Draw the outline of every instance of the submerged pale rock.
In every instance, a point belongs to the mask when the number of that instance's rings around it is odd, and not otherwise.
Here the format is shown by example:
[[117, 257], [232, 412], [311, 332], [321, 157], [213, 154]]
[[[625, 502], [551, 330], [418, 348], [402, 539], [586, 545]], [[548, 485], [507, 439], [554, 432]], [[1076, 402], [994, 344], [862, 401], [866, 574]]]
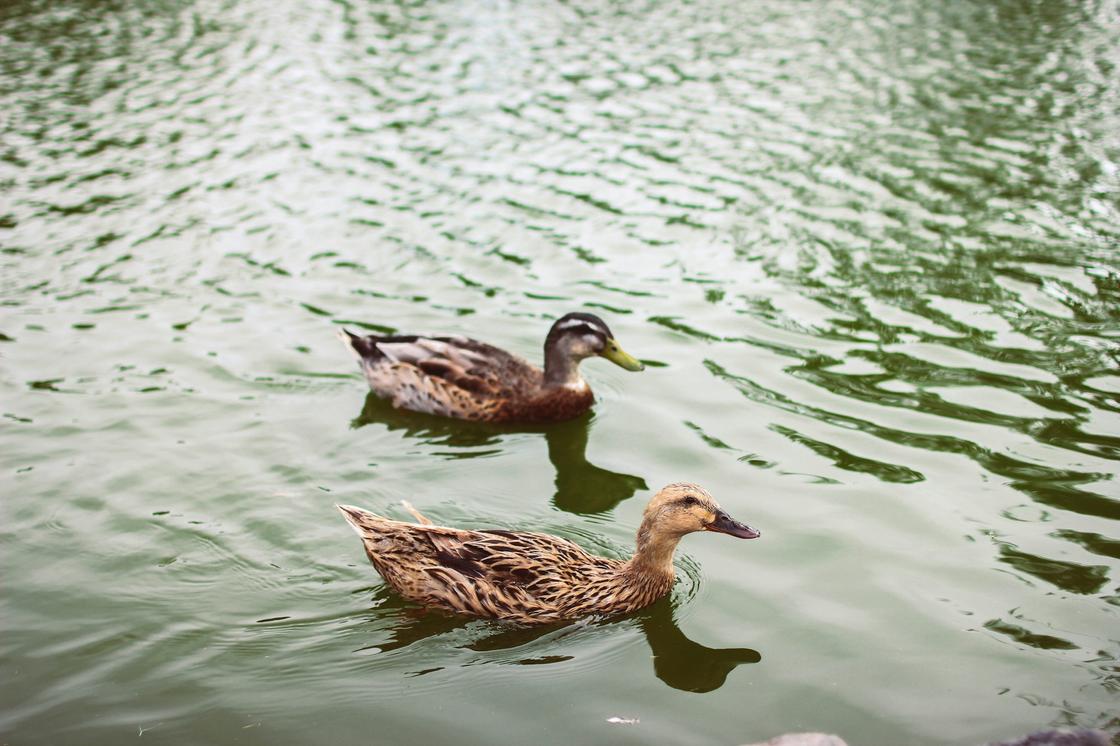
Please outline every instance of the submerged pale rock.
[[812, 732], [796, 733], [780, 735], [763, 742], [754, 743], [746, 746], [848, 746], [847, 742], [838, 736], [831, 734]]
[[[1113, 742], [1106, 732], [1098, 730], [1078, 729], [1074, 730], [1050, 730], [1040, 731], [1012, 740], [990, 742], [985, 746], [1110, 746]], [[848, 746], [847, 742], [837, 735], [812, 732], [780, 735], [763, 742], [752, 743], [744, 746]]]

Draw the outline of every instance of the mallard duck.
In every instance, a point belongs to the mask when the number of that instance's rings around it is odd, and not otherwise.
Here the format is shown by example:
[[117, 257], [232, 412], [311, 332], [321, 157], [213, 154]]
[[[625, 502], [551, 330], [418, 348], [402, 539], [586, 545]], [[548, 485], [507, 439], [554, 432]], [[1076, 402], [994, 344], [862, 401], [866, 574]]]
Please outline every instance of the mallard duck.
[[627, 562], [593, 555], [566, 539], [544, 534], [503, 530], [466, 530], [437, 526], [406, 503], [418, 523], [390, 520], [353, 506], [337, 506], [362, 540], [367, 555], [376, 569], [400, 595], [421, 605], [466, 615], [533, 624], [550, 623], [595, 614], [609, 615], [627, 613], [643, 607], [669, 592], [674, 582], [673, 553], [683, 535], [698, 531], [714, 531], [745, 539], [758, 538], [760, 532], [731, 518], [707, 491], [694, 484], [678, 483], [666, 486], [653, 497], [646, 508], [637, 536], [637, 550]]
[[356, 335], [343, 328], [339, 336], [356, 356], [374, 394], [391, 401], [395, 407], [455, 418], [493, 422], [549, 422], [570, 419], [586, 411], [595, 400], [578, 367], [581, 360], [598, 354], [629, 371], [641, 371], [645, 365], [621, 349], [607, 325], [597, 316], [586, 313], [568, 313], [553, 324], [544, 343], [544, 370], [506, 351], [466, 337], [445, 337]]

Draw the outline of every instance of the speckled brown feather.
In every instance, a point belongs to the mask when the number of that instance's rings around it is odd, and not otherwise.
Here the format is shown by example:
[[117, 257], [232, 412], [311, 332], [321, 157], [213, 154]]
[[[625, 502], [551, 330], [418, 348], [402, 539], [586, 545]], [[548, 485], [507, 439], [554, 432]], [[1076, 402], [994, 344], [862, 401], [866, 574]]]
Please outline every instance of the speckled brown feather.
[[[533, 624], [549, 623], [594, 614], [619, 614], [641, 609], [669, 591], [674, 581], [672, 558], [678, 540], [687, 532], [705, 529], [705, 522], [720, 509], [703, 490], [694, 485], [680, 484], [667, 487], [652, 499], [639, 533], [637, 553], [628, 561], [595, 556], [566, 539], [538, 533], [497, 530], [464, 530], [433, 525], [413, 508], [407, 506], [421, 524], [391, 520], [352, 506], [337, 506], [361, 538], [370, 562], [392, 587], [404, 597], [425, 606], [463, 614]], [[711, 501], [708, 507], [685, 509], [669, 504], [679, 493], [702, 494]], [[679, 523], [683, 516], [693, 523]]]

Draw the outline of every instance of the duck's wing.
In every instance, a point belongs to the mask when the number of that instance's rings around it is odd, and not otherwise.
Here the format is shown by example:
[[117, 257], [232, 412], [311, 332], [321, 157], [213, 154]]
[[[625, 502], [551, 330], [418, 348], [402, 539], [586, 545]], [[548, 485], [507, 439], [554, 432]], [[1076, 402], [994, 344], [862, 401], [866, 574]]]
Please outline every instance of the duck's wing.
[[532, 380], [535, 369], [524, 360], [501, 349], [466, 337], [437, 338], [417, 337], [410, 341], [379, 343], [378, 348], [396, 363], [412, 365], [428, 376], [441, 379], [465, 391], [491, 397], [504, 396]]
[[535, 624], [555, 621], [562, 617], [550, 593], [541, 594], [537, 586], [554, 574], [547, 565], [525, 558], [517, 541], [496, 540], [491, 533], [422, 525], [411, 527], [410, 543], [415, 554], [390, 566], [384, 559], [373, 562], [383, 576], [403, 595], [421, 604], [463, 614]]
[[428, 569], [443, 566], [445, 559], [453, 565], [458, 547], [470, 541], [476, 532], [437, 526], [406, 504], [420, 523], [411, 523], [389, 519], [357, 507], [346, 505], [336, 506], [361, 539], [367, 555], [376, 569], [400, 592], [407, 597], [424, 602], [419, 594], [427, 584]]
[[531, 623], [547, 623], [565, 618], [574, 598], [584, 594], [603, 577], [618, 571], [619, 561], [592, 555], [571, 541], [550, 535], [500, 530], [468, 531], [469, 536], [451, 537], [434, 533], [431, 538], [439, 565], [428, 572], [459, 598], [469, 599], [470, 613]]
[[466, 577], [492, 584], [517, 586], [528, 589], [540, 586], [543, 580], [564, 575], [567, 570], [574, 576], [579, 575], [573, 569], [587, 564], [596, 558], [568, 540], [544, 534], [501, 530], [457, 531], [454, 536], [443, 532], [431, 532], [428, 537], [435, 549], [435, 558], [440, 566], [452, 569]]
[[358, 336], [344, 331], [344, 340], [357, 356], [374, 391], [402, 407], [441, 415], [462, 416], [485, 401], [514, 399], [540, 385], [541, 371], [518, 357], [496, 347], [464, 337], [384, 336]]

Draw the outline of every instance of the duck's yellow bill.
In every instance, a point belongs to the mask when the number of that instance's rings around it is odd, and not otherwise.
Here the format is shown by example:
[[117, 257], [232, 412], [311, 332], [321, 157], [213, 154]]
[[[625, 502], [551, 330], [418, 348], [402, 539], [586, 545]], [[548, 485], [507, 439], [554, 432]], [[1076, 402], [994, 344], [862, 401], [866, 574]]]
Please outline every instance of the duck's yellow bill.
[[641, 361], [625, 352], [613, 338], [607, 340], [606, 346], [600, 355], [626, 370], [633, 371], [639, 371], [643, 370], [645, 366]]

